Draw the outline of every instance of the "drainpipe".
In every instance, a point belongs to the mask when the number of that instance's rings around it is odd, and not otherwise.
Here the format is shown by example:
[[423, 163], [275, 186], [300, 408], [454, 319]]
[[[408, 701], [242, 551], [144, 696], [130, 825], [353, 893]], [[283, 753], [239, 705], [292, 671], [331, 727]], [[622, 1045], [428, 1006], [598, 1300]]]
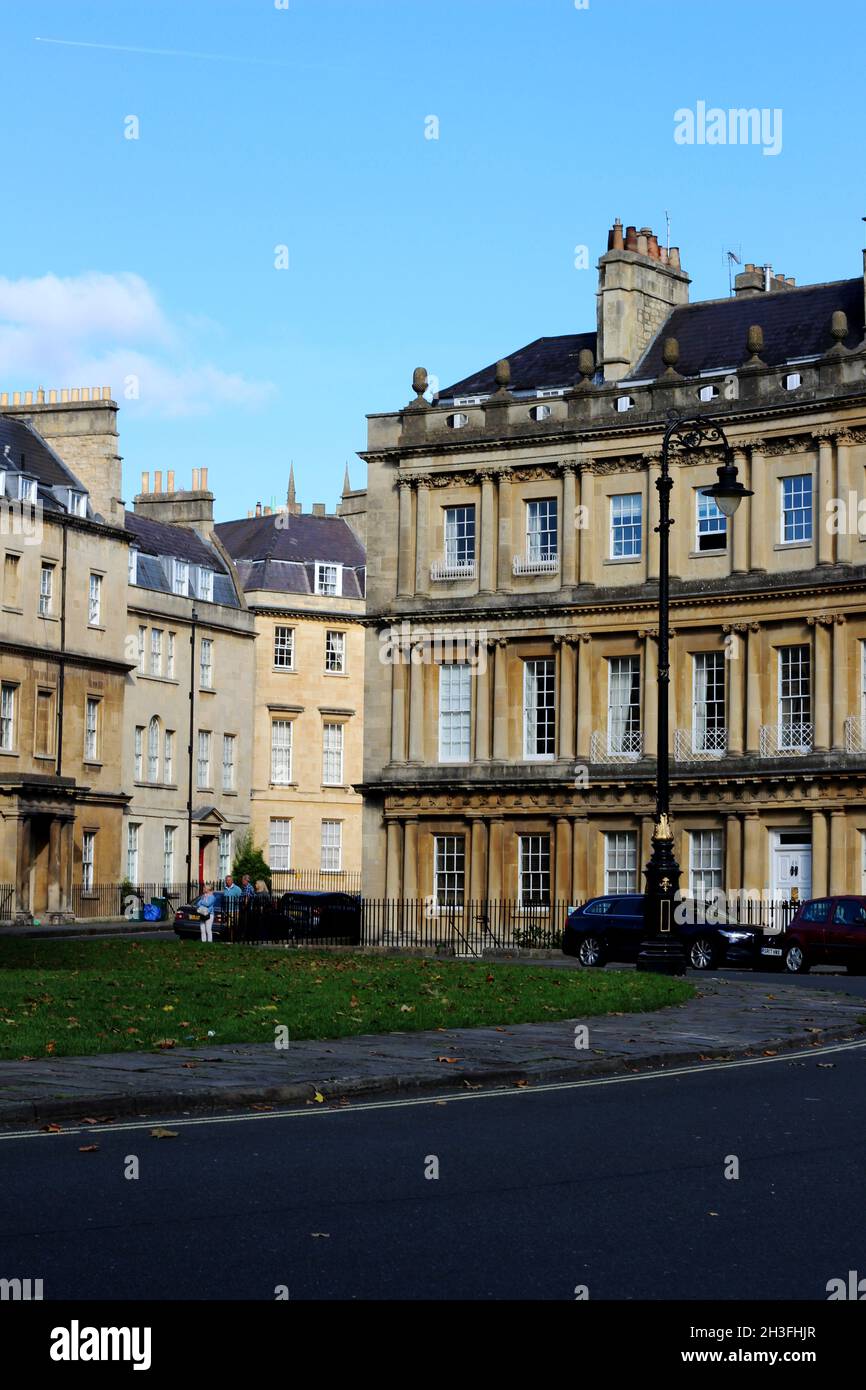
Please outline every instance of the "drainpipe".
[[67, 560], [68, 528], [64, 520], [62, 524], [63, 535], [62, 544], [61, 579], [60, 649], [60, 657], [58, 677], [58, 689], [56, 743], [56, 775], [59, 779], [62, 775], [64, 691], [65, 687], [66, 618], [67, 584]]
[[190, 673], [189, 696], [190, 713], [189, 720], [188, 766], [187, 831], [187, 900], [191, 901], [192, 891], [192, 834], [194, 747], [195, 709], [195, 662], [198, 615], [197, 609], [193, 606], [191, 614], [190, 649]]

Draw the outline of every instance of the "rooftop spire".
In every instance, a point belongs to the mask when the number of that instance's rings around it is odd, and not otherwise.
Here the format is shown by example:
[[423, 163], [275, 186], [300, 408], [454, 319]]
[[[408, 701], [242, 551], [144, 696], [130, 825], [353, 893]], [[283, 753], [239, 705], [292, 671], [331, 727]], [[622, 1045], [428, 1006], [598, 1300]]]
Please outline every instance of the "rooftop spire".
[[295, 503], [296, 500], [293, 461], [290, 464], [290, 469], [287, 493], [287, 506], [291, 508]]
[[343, 496], [352, 491], [351, 486], [348, 465], [346, 461], [344, 473]]

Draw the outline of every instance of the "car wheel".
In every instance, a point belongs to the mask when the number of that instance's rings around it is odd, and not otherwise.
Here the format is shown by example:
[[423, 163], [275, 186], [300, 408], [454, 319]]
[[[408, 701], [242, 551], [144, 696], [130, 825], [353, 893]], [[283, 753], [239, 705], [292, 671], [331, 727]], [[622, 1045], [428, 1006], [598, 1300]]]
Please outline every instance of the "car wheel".
[[599, 967], [604, 965], [604, 951], [600, 939], [592, 935], [587, 935], [581, 940], [578, 950], [578, 957], [582, 965], [586, 967]]
[[688, 956], [690, 965], [697, 970], [708, 970], [713, 968], [715, 964], [715, 945], [710, 937], [699, 936], [689, 945]]
[[810, 967], [803, 948], [799, 943], [794, 942], [787, 946], [784, 956], [784, 968], [787, 973], [800, 974], [808, 973]]

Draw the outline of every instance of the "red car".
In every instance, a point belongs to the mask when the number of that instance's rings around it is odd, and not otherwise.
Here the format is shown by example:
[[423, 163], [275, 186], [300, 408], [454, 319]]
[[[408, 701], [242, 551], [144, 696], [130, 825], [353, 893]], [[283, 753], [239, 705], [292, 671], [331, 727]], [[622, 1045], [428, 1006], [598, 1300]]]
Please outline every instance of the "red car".
[[774, 963], [790, 973], [805, 973], [814, 965], [826, 964], [844, 966], [853, 974], [866, 973], [866, 896], [842, 895], [808, 900], [800, 905], [784, 933], [778, 938], [765, 936], [759, 946], [757, 969]]

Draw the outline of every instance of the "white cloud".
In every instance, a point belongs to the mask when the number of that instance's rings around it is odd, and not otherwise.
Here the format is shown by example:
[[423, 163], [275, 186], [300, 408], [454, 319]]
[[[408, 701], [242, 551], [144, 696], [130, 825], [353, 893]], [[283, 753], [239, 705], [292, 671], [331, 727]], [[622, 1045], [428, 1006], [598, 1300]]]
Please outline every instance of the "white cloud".
[[[271, 383], [255, 381], [197, 357], [194, 341], [202, 325], [191, 315], [172, 323], [144, 278], [132, 273], [107, 274], [92, 272], [77, 276], [11, 280], [0, 276], [0, 386], [5, 390], [28, 390], [40, 385], [50, 387], [109, 385], [115, 398], [133, 413], [173, 417], [211, 413], [223, 407], [256, 409], [276, 390]], [[138, 396], [127, 386], [130, 377], [138, 378]], [[205, 337], [214, 344], [213, 324]]]

